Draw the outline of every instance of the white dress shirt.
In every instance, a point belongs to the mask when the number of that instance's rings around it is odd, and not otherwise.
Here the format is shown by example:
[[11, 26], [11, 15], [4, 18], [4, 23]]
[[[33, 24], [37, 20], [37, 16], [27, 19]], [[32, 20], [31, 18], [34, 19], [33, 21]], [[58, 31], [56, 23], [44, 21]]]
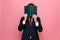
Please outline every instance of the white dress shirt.
[[[39, 22], [37, 22], [35, 24], [37, 28], [39, 26]], [[26, 22], [23, 20], [22, 24], [23, 23], [24, 26]]]

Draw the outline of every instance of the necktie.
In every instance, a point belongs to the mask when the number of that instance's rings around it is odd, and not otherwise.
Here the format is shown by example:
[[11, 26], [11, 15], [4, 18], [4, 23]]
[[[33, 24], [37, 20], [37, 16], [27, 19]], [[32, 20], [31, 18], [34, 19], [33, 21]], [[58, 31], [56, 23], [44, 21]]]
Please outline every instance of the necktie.
[[30, 24], [31, 26], [32, 22], [30, 19]]

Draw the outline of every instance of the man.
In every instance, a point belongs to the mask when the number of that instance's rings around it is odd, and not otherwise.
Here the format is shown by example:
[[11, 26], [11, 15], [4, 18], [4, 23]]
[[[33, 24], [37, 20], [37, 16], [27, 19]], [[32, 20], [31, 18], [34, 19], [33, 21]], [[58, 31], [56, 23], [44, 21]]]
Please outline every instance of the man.
[[33, 16], [28, 16], [28, 14], [24, 14], [24, 17], [21, 18], [18, 28], [19, 31], [22, 31], [23, 29], [22, 39], [20, 40], [39, 40], [38, 32], [36, 31], [42, 32], [42, 27], [41, 22], [39, 16], [38, 18], [36, 14], [31, 15]]

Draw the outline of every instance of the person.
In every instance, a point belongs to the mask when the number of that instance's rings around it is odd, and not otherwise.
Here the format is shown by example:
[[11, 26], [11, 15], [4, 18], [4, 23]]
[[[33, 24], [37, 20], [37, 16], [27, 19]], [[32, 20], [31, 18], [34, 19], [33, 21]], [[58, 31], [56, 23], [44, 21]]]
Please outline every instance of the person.
[[21, 31], [23, 30], [23, 32], [21, 40], [39, 40], [38, 32], [36, 31], [42, 32], [43, 28], [42, 29], [41, 21], [39, 17], [36, 16], [38, 15], [33, 14], [33, 15], [29, 17], [27, 14], [23, 14], [25, 15], [22, 17], [18, 26], [18, 30]]

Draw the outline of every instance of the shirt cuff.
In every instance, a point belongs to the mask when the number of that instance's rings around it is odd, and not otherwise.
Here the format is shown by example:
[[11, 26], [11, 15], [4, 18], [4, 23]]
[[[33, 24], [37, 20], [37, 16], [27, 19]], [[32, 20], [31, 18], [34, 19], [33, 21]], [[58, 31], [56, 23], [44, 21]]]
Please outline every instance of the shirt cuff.
[[37, 21], [35, 25], [36, 25], [37, 28], [39, 25], [39, 23]]
[[25, 21], [23, 20], [22, 24], [23, 22], [23, 25], [25, 25]]

